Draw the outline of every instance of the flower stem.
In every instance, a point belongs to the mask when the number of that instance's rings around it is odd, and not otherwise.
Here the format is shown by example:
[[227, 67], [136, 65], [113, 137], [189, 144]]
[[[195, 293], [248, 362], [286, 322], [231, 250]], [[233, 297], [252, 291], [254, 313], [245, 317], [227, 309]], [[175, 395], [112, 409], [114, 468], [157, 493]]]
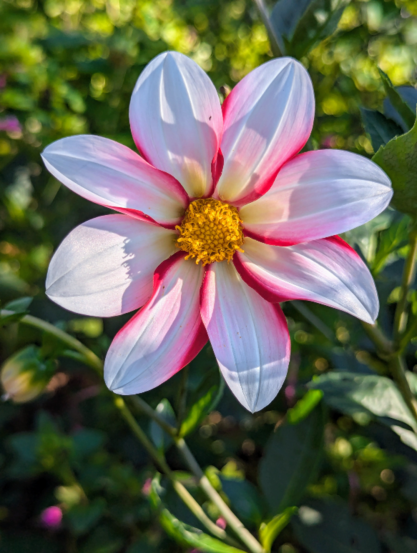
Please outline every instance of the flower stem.
[[406, 260], [403, 273], [400, 297], [395, 311], [393, 335], [395, 348], [399, 348], [401, 337], [406, 328], [407, 318], [407, 313], [408, 295], [415, 277], [415, 265], [417, 249], [417, 233], [414, 229], [410, 234], [409, 245], [409, 251]]
[[126, 405], [125, 401], [120, 397], [114, 397], [114, 403], [120, 412], [122, 416], [140, 442], [147, 451], [160, 470], [169, 478], [176, 492], [183, 501], [200, 522], [215, 536], [225, 542], [234, 546], [239, 545], [228, 536], [224, 530], [219, 527], [209, 518], [201, 507], [194, 498], [177, 478], [168, 465], [164, 457], [158, 452], [139, 425]]
[[[197, 480], [200, 487], [211, 501], [215, 504], [230, 527], [246, 546], [251, 553], [264, 553], [262, 546], [230, 509], [218, 493], [212, 486], [200, 467], [183, 439], [177, 436], [177, 430], [172, 427], [157, 414], [143, 399], [137, 396], [131, 396], [130, 401], [135, 404], [137, 408], [154, 420], [169, 434], [173, 437], [178, 448]], [[236, 542], [211, 520], [189, 492], [176, 478], [166, 462], [165, 458], [156, 450], [139, 425], [121, 396], [116, 396], [114, 400], [115, 405], [121, 413], [124, 419], [138, 439], [148, 452], [156, 464], [171, 481], [175, 490], [179, 496], [203, 525], [214, 535], [226, 543], [236, 546]], [[70, 352], [65, 352], [66, 356], [71, 357], [83, 362], [101, 374], [103, 370], [103, 363], [100, 358], [75, 338], [51, 324], [30, 315], [25, 315], [18, 322], [40, 330], [54, 336], [77, 352], [82, 355], [66, 355]], [[0, 314], [6, 316], [14, 313], [3, 309]]]
[[242, 523], [231, 510], [211, 484], [194, 457], [188, 446], [183, 438], [178, 436], [175, 429], [168, 424], [139, 397], [135, 396], [130, 398], [133, 404], [144, 413], [148, 415], [164, 429], [169, 434], [174, 438], [175, 444], [189, 468], [194, 475], [198, 483], [208, 498], [215, 504], [219, 511], [230, 527], [252, 553], [261, 553], [264, 551], [262, 547], [250, 532], [246, 529]]
[[270, 43], [271, 48], [272, 52], [275, 57], [282, 57], [282, 53], [279, 45], [269, 17], [268, 12], [263, 0], [253, 0], [256, 5], [263, 23], [266, 29]]

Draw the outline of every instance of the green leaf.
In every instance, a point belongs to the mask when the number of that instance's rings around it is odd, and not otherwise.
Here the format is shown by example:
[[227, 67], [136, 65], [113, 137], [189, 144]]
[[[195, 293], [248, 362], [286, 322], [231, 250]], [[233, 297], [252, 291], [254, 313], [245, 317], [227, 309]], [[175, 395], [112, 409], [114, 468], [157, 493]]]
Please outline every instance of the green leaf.
[[[395, 87], [395, 89], [400, 95], [404, 101], [410, 108], [414, 113], [417, 108], [417, 89], [412, 86], [402, 86], [398, 87]], [[403, 132], [407, 132], [409, 129], [405, 123], [401, 116], [392, 104], [388, 97], [384, 99], [383, 105], [384, 107], [384, 112], [387, 117], [394, 121], [402, 128]]]
[[323, 393], [319, 390], [308, 390], [306, 394], [296, 403], [294, 407], [290, 408], [287, 412], [287, 420], [289, 424], [297, 424], [307, 417], [320, 401], [322, 399]]
[[31, 303], [32, 303], [33, 299], [32, 297], [24, 297], [17, 299], [10, 302], [5, 305], [5, 309], [12, 311], [16, 313], [26, 312]]
[[152, 482], [150, 496], [150, 500], [153, 507], [158, 512], [160, 522], [167, 534], [180, 543], [186, 545], [196, 548], [200, 551], [210, 553], [242, 553], [242, 550], [229, 546], [218, 540], [189, 525], [183, 523], [174, 516], [165, 506], [161, 498], [165, 490], [161, 487], [160, 480], [160, 475], [156, 475]]
[[104, 443], [106, 438], [106, 434], [99, 430], [94, 429], [82, 428], [75, 433], [72, 437], [73, 443], [72, 455], [75, 460], [80, 461], [97, 451]]
[[415, 110], [411, 109], [409, 105], [405, 102], [396, 88], [392, 84], [388, 76], [379, 68], [379, 71], [383, 84], [386, 93], [390, 101], [395, 109], [401, 117], [405, 123], [407, 127], [407, 129], [411, 129], [414, 125], [416, 119]]
[[361, 108], [362, 119], [364, 124], [365, 130], [370, 136], [374, 151], [377, 152], [380, 147], [385, 145], [396, 136], [403, 134], [402, 128], [396, 123], [381, 113], [377, 111], [364, 108]]
[[[152, 420], [150, 424], [150, 433], [152, 441], [160, 452], [164, 452], [172, 443], [172, 437], [163, 430], [156, 422]], [[170, 403], [167, 399], [163, 399], [156, 407], [156, 411], [160, 417], [166, 421], [170, 425], [174, 427], [176, 426], [175, 414], [173, 409]]]
[[359, 422], [367, 422], [375, 417], [380, 422], [388, 426], [400, 436], [401, 440], [413, 449], [417, 449], [417, 440], [413, 430], [417, 430], [417, 425], [394, 382], [386, 377], [375, 375], [363, 375], [342, 371], [333, 371], [319, 377], [312, 381], [308, 386], [313, 389], [320, 389], [323, 393], [323, 399], [328, 405], [336, 410], [349, 415]]
[[394, 192], [394, 195], [391, 203], [396, 209], [413, 217], [417, 217], [417, 120], [415, 126], [407, 133], [393, 139], [385, 146], [380, 148], [376, 154], [372, 158], [387, 174], [391, 180]]
[[285, 512], [279, 514], [274, 517], [267, 523], [262, 523], [260, 529], [259, 534], [261, 543], [266, 551], [268, 553], [271, 551], [271, 548], [275, 540], [281, 532], [287, 525], [290, 521], [291, 517], [298, 511], [297, 507], [289, 507], [283, 511]]
[[381, 553], [381, 547], [374, 530], [365, 522], [350, 515], [348, 506], [341, 502], [318, 500], [310, 500], [307, 505], [300, 507], [298, 516], [292, 520], [292, 524], [297, 538], [310, 553]]
[[10, 324], [18, 321], [29, 312], [27, 310], [33, 300], [33, 297], [23, 297], [7, 303], [4, 307], [5, 310], [13, 312], [12, 314], [4, 315], [0, 315], [0, 325]]
[[218, 370], [208, 372], [206, 377], [194, 393], [190, 395], [190, 407], [187, 415], [181, 425], [180, 434], [183, 437], [193, 431], [216, 406], [222, 397], [224, 389], [224, 381]]
[[77, 536], [85, 533], [95, 525], [101, 517], [105, 508], [105, 500], [102, 498], [97, 498], [87, 505], [74, 505], [66, 514], [66, 518], [71, 529]]
[[249, 526], [254, 524], [258, 526], [262, 521], [265, 511], [265, 507], [263, 499], [255, 486], [246, 480], [227, 477], [219, 473], [218, 476], [221, 482], [222, 489], [230, 501], [234, 511], [243, 522]]
[[400, 220], [391, 224], [391, 226], [384, 230], [379, 235], [379, 242], [377, 252], [371, 264], [371, 269], [374, 276], [378, 274], [383, 268], [388, 257], [399, 249], [406, 245], [408, 241], [408, 230], [410, 222], [409, 218], [403, 215]]
[[291, 55], [298, 59], [305, 55], [322, 41], [329, 37], [336, 29], [346, 4], [346, 0], [279, 0], [271, 13], [271, 23], [281, 50], [286, 55]]
[[266, 453], [260, 464], [260, 485], [268, 503], [272, 515], [283, 512], [287, 508], [299, 504], [309, 483], [316, 477], [320, 465], [323, 448], [324, 412], [320, 403], [312, 412], [297, 425], [286, 425], [279, 427], [277, 431], [273, 433], [266, 447]]

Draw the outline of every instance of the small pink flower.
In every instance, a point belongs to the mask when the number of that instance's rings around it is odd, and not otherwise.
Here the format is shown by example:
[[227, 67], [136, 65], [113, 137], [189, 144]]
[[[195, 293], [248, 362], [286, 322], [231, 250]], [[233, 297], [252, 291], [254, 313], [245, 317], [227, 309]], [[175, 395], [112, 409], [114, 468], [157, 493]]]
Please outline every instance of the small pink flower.
[[125, 395], [141, 393], [162, 384], [193, 359], [209, 338], [224, 378], [240, 403], [254, 413], [272, 402], [286, 378], [290, 353], [290, 342], [286, 321], [278, 302], [296, 299], [314, 301], [342, 310], [372, 324], [380, 309], [373, 279], [359, 255], [337, 235], [369, 221], [387, 207], [392, 195], [391, 181], [376, 164], [353, 153], [336, 150], [320, 150], [298, 154], [308, 140], [314, 120], [314, 94], [309, 75], [301, 64], [290, 58], [274, 59], [254, 70], [235, 86], [221, 108], [215, 87], [197, 64], [180, 53], [168, 52], [157, 56], [140, 75], [130, 102], [130, 121], [134, 139], [142, 156], [109, 139], [84, 135], [65, 138], [48, 146], [42, 156], [50, 172], [73, 191], [94, 202], [120, 212], [87, 221], [72, 231], [57, 250], [50, 264], [46, 285], [48, 297], [63, 307], [85, 315], [103, 317], [115, 316], [140, 309], [115, 337], [105, 359], [105, 382], [113, 392]]
[[150, 494], [152, 484], [152, 480], [153, 479], [149, 478], [145, 480], [145, 481], [142, 488], [142, 493], [147, 496], [148, 495]]
[[47, 508], [42, 512], [40, 517], [42, 525], [50, 529], [54, 529], [60, 526], [62, 520], [63, 514], [61, 508], [57, 506], [52, 506]]
[[15, 116], [7, 116], [3, 118], [0, 118], [0, 131], [13, 132], [21, 132], [22, 129], [20, 124], [18, 120]]
[[216, 525], [222, 529], [226, 529], [227, 524], [225, 519], [221, 517], [219, 517], [216, 521]]

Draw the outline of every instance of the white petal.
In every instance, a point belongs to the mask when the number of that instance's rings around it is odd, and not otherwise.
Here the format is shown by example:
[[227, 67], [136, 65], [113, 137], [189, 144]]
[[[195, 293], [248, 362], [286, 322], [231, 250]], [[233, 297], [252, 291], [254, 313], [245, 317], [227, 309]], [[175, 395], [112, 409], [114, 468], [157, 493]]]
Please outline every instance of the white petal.
[[224, 133], [221, 147], [224, 158], [224, 169], [215, 192], [221, 200], [232, 202], [236, 205], [243, 205], [260, 197], [269, 189], [280, 167], [289, 159], [301, 150], [307, 141], [311, 132], [314, 116], [314, 92], [308, 73], [296, 60], [289, 58], [281, 58], [270, 61], [255, 69], [239, 82], [223, 104], [224, 122]]
[[68, 310], [89, 316], [108, 317], [126, 313], [142, 306], [151, 297], [153, 286], [153, 273], [160, 263], [177, 251], [174, 244], [176, 236], [175, 232], [147, 222], [140, 221], [124, 215], [115, 214], [99, 217], [84, 223], [74, 229], [61, 244], [51, 260], [46, 281], [46, 293], [51, 300]]
[[162, 224], [173, 225], [178, 223], [188, 204], [188, 197], [185, 191], [174, 178], [152, 167], [137, 154], [128, 148], [114, 141], [96, 136], [80, 135], [62, 139], [53, 143], [44, 150], [42, 157], [48, 170], [59, 180], [69, 188], [86, 199], [104, 206], [129, 213], [129, 210], [134, 210], [147, 216]]
[[268, 405], [276, 396], [286, 377], [290, 354], [290, 342], [285, 318], [278, 305], [269, 303], [260, 297], [255, 291], [245, 284], [232, 264], [223, 262], [211, 264], [207, 272], [202, 291], [202, 307], [201, 314], [222, 373], [231, 390], [244, 407], [252, 412], [258, 411]]
[[219, 99], [214, 85], [202, 69], [188, 57], [176, 52], [166, 52], [156, 57], [145, 69], [139, 77], [132, 96], [130, 107], [130, 120], [133, 137], [139, 150], [149, 162], [156, 167], [173, 175], [184, 187], [191, 197], [209, 196], [213, 190], [212, 163], [217, 155], [221, 138], [223, 122]]
[[200, 290], [204, 275], [204, 269], [190, 260], [184, 261], [185, 254], [178, 252], [159, 267], [155, 273], [154, 290], [150, 300], [119, 332], [114, 339], [107, 354], [104, 369], [104, 375], [107, 386], [116, 393], [126, 395], [141, 393], [156, 387], [170, 378], [194, 358], [207, 341], [207, 335], [201, 320], [199, 309]]
[[271, 188], [263, 197], [241, 209], [240, 215], [243, 220], [247, 235], [267, 243], [285, 246], [327, 237], [350, 230], [372, 219], [386, 208], [392, 196], [392, 190], [389, 178], [375, 163], [359, 155], [344, 151], [330, 150], [305, 152], [284, 165]]
[[346, 312], [368, 323], [373, 323], [377, 317], [379, 309], [378, 297], [373, 279], [368, 269], [360, 257], [348, 244], [338, 237], [333, 237], [287, 247], [273, 246], [261, 243], [247, 237], [243, 245], [244, 253], [237, 253], [234, 259], [236, 267], [244, 281], [270, 302], [279, 302], [294, 299], [299, 299], [317, 302]]

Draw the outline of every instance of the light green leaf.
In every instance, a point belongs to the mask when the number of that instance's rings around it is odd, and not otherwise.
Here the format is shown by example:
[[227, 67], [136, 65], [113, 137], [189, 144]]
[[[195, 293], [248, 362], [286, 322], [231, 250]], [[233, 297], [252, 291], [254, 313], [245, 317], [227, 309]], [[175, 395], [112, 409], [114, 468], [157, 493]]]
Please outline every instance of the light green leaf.
[[281, 426], [271, 437], [266, 447], [266, 452], [260, 464], [260, 485], [268, 503], [272, 515], [283, 512], [286, 508], [296, 505], [301, 501], [307, 486], [316, 476], [321, 462], [323, 447], [324, 413], [323, 408], [320, 403], [311, 413], [298, 424]]
[[297, 511], [297, 507], [289, 507], [283, 511], [285, 512], [279, 514], [274, 517], [267, 523], [262, 523], [260, 529], [259, 534], [261, 542], [267, 553], [269, 553], [273, 544], [275, 540], [281, 532], [287, 525], [292, 517]]
[[417, 430], [417, 424], [405, 403], [397, 387], [393, 381], [385, 377], [377, 375], [365, 375], [341, 371], [333, 371], [319, 377], [312, 381], [308, 386], [313, 389], [320, 389], [323, 393], [323, 400], [331, 407], [340, 412], [350, 415], [359, 420], [364, 416], [368, 421], [375, 418], [380, 422], [390, 427], [394, 432], [398, 434], [403, 442], [410, 447], [417, 450], [417, 438], [413, 430]]
[[294, 407], [290, 408], [287, 412], [287, 421], [291, 424], [297, 424], [307, 417], [320, 401], [322, 399], [323, 393], [319, 390], [308, 390], [306, 394], [299, 400], [297, 402]]
[[229, 546], [218, 540], [189, 525], [185, 524], [176, 518], [165, 506], [161, 498], [164, 492], [160, 482], [160, 475], [158, 474], [152, 481], [150, 496], [151, 504], [158, 513], [160, 522], [167, 534], [180, 543], [196, 548], [200, 551], [210, 553], [242, 553], [242, 550]]
[[392, 201], [392, 205], [401, 212], [409, 214], [413, 217], [417, 217], [417, 121], [413, 128], [407, 133], [393, 139], [385, 146], [381, 147], [373, 157], [373, 161], [377, 163], [387, 174], [391, 180], [394, 191], [394, 195]]
[[224, 381], [218, 370], [208, 372], [206, 377], [194, 393], [190, 395], [190, 407], [187, 415], [181, 425], [180, 434], [183, 437], [193, 431], [216, 406], [221, 399], [224, 389]]

